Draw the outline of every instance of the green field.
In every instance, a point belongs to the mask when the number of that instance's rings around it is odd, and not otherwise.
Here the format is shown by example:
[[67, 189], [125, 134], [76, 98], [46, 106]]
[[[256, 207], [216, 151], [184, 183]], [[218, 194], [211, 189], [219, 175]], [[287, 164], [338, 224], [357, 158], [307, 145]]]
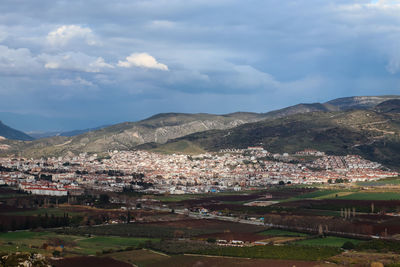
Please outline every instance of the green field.
[[364, 186], [374, 186], [391, 185], [400, 185], [400, 177], [392, 177], [388, 178], [382, 179], [375, 181], [357, 182], [357, 185]]
[[128, 247], [136, 247], [140, 244], [147, 242], [145, 241], [159, 242], [159, 239], [139, 238], [135, 238], [113, 237], [109, 237], [95, 236], [97, 237], [87, 238], [77, 241], [77, 246], [74, 250], [82, 254], [89, 255], [94, 255], [98, 252], [110, 250], [122, 250]]
[[323, 197], [329, 195], [335, 194], [340, 192], [340, 190], [319, 190], [312, 192], [299, 195], [294, 198], [303, 199], [311, 199]]
[[115, 237], [107, 237], [99, 236], [89, 237], [69, 235], [64, 235], [48, 232], [40, 232], [21, 231], [17, 232], [0, 233], [0, 252], [9, 252], [22, 251], [26, 252], [39, 251], [43, 251], [39, 248], [46, 243], [51, 243], [51, 239], [56, 239], [64, 243], [66, 249], [65, 253], [77, 255], [94, 255], [100, 252], [114, 250], [112, 251], [122, 250], [128, 247], [135, 247], [146, 242], [146, 241], [159, 242], [159, 239], [141, 238]]
[[308, 236], [308, 234], [296, 232], [289, 231], [277, 229], [271, 229], [258, 233], [262, 235], [273, 236], [287, 236], [300, 237], [304, 237]]
[[400, 200], [400, 193], [394, 192], [356, 192], [358, 193], [354, 193], [347, 195], [338, 197], [338, 199], [357, 200]]
[[45, 236], [54, 235], [54, 234], [46, 232], [39, 232], [21, 231], [18, 231], [14, 232], [0, 233], [0, 240], [3, 241], [15, 241], [29, 239], [35, 239], [40, 238]]
[[296, 243], [294, 244], [301, 245], [309, 246], [328, 247], [342, 247], [345, 242], [349, 241], [356, 245], [363, 241], [354, 239], [338, 237], [328, 236], [329, 237], [311, 239], [307, 239], [294, 242]]
[[296, 196], [281, 200], [280, 202], [288, 202], [301, 200], [308, 199], [317, 199], [334, 198], [337, 196], [339, 196], [345, 194], [349, 194], [349, 192], [348, 191], [338, 190], [317, 190], [312, 192], [301, 194]]

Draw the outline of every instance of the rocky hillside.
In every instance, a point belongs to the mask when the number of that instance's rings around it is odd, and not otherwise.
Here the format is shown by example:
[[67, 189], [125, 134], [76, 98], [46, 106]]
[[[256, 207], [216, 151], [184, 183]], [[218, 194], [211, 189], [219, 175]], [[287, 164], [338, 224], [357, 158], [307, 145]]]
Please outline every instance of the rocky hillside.
[[[277, 141], [301, 143], [296, 138], [302, 138], [301, 126], [312, 130], [315, 125], [311, 125], [312, 121], [307, 122], [307, 118], [312, 118], [312, 113], [337, 115], [342, 110], [350, 110], [357, 106], [360, 110], [372, 108], [385, 101], [400, 98], [396, 96], [385, 96], [381, 97], [352, 97], [334, 100], [326, 103], [301, 104], [266, 113], [257, 113], [239, 112], [225, 115], [172, 113], [160, 114], [138, 122], [126, 122], [88, 132], [72, 137], [59, 136], [37, 140], [30, 142], [20, 142], [8, 140], [0, 141], [0, 145], [7, 146], [7, 150], [0, 151], [0, 154], [22, 154], [29, 157], [54, 156], [70, 153], [77, 154], [83, 152], [104, 152], [110, 150], [130, 150], [144, 144], [152, 144], [148, 147], [160, 147], [159, 144], [164, 144], [170, 140], [188, 136], [183, 144], [174, 144], [170, 142], [162, 148], [171, 152], [177, 150], [201, 152], [205, 150], [214, 150], [228, 145], [243, 146], [260, 143], [266, 141], [261, 136], [269, 131], [280, 133], [280, 129], [264, 128], [286, 122], [289, 117], [299, 121], [299, 127], [293, 127], [297, 124], [292, 123], [286, 126], [284, 131], [295, 133], [294, 140], [279, 139], [279, 135], [274, 137]], [[329, 124], [329, 117], [320, 116], [317, 121], [322, 125]], [[225, 134], [238, 132], [237, 139], [226, 138]], [[214, 131], [224, 136], [215, 135], [218, 140], [209, 141]], [[260, 129], [252, 131], [248, 130], [259, 125], [263, 125]], [[194, 135], [197, 143], [188, 142]], [[195, 133], [204, 133], [204, 142], [199, 141], [203, 135]], [[373, 111], [378, 114], [379, 110]], [[274, 146], [267, 142], [265, 144]], [[223, 131], [229, 129], [233, 131]], [[349, 138], [349, 142], [354, 141]]]
[[236, 113], [225, 115], [199, 114], [187, 114], [169, 113], [156, 115], [145, 120], [137, 122], [129, 122], [118, 124], [72, 137], [66, 137], [60, 136], [42, 139], [29, 142], [21, 142], [9, 141], [5, 144], [11, 146], [7, 153], [22, 153], [27, 156], [39, 156], [60, 155], [68, 153], [95, 152], [102, 152], [110, 150], [122, 150], [133, 149], [138, 145], [151, 142], [164, 143], [171, 139], [180, 137], [197, 132], [215, 129], [226, 129], [235, 127], [244, 123], [258, 121], [263, 119], [262, 115], [254, 113]]
[[387, 112], [380, 112], [372, 110], [350, 110], [335, 112], [315, 112], [304, 114], [298, 114], [278, 119], [271, 119], [243, 125], [227, 130], [217, 130], [197, 133], [170, 141], [166, 144], [149, 144], [141, 148], [160, 151], [169, 151], [171, 147], [177, 147], [183, 143], [187, 146], [197, 147], [206, 151], [217, 151], [224, 148], [245, 148], [249, 146], [262, 146], [272, 152], [293, 152], [309, 148], [325, 151], [329, 154], [358, 154], [370, 160], [377, 161], [392, 167], [399, 168], [400, 164], [400, 120], [399, 113]]
[[361, 109], [369, 109], [374, 107], [379, 104], [388, 100], [395, 99], [400, 99], [400, 96], [396, 95], [388, 95], [386, 96], [359, 96], [340, 98], [329, 101], [324, 104], [326, 104], [334, 106], [340, 110]]

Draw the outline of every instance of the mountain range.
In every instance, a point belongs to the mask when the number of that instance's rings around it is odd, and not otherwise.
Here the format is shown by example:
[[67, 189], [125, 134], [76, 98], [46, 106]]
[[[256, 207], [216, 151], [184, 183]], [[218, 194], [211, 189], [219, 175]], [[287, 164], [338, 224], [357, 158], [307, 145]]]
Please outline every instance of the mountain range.
[[[31, 141], [22, 138], [2, 135], [8, 139], [0, 142], [8, 147], [0, 151], [1, 154], [20, 154], [31, 157], [54, 156], [69, 154], [77, 154], [81, 152], [100, 153], [112, 150], [127, 150], [139, 148], [162, 152], [169, 152], [200, 153], [206, 151], [217, 151], [222, 148], [245, 147], [252, 145], [261, 145], [272, 152], [292, 152], [306, 148], [314, 148], [333, 154], [356, 153], [373, 160], [377, 160], [389, 166], [400, 165], [400, 156], [396, 155], [400, 148], [400, 121], [399, 116], [400, 96], [359, 96], [336, 99], [325, 103], [301, 104], [270, 112], [260, 113], [238, 112], [224, 115], [169, 113], [159, 114], [138, 122], [126, 122], [86, 132], [72, 137], [58, 136]], [[12, 138], [26, 141], [12, 140]]]
[[2, 123], [2, 121], [0, 121], [0, 138], [3, 139], [5, 138], [10, 139], [23, 140], [27, 141], [29, 140], [33, 140], [33, 138], [25, 133], [21, 131], [16, 130]]

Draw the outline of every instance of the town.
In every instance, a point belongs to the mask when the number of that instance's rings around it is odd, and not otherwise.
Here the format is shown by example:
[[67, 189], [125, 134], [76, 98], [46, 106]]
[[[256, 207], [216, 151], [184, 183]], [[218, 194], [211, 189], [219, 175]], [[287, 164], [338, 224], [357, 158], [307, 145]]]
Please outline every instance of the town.
[[356, 155], [337, 156], [327, 155], [323, 152], [307, 149], [291, 155], [287, 153], [279, 154], [273, 154], [260, 147], [249, 147], [245, 149], [228, 149], [222, 150], [217, 153], [208, 153], [197, 155], [174, 154], [170, 155], [156, 153], [145, 151], [111, 151], [103, 155], [82, 153], [78, 156], [67, 156], [36, 160], [23, 158], [0, 158], [0, 185], [9, 185], [31, 194], [56, 196], [77, 195], [83, 194], [85, 190], [93, 190], [107, 192], [120, 192], [124, 190], [133, 190], [147, 193], [164, 194], [216, 193], [223, 191], [239, 191], [251, 188], [273, 185], [295, 184], [340, 183], [377, 180], [382, 178], [398, 176], [397, 172], [389, 170], [378, 163], [366, 160]]

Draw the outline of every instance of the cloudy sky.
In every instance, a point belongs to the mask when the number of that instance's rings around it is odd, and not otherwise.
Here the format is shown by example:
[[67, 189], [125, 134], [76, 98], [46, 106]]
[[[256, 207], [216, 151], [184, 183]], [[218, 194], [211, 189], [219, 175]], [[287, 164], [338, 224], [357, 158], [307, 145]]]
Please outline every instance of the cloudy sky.
[[136, 121], [160, 112], [203, 112], [220, 114], [238, 111], [264, 112], [303, 102], [321, 102], [340, 97], [358, 95], [400, 94], [400, 0], [335, 0], [247, 0], [118, 0], [114, 1], [94, 0], [77, 1], [73, 0], [0, 0], [0, 120], [9, 125], [25, 131], [81, 129], [125, 121]]

